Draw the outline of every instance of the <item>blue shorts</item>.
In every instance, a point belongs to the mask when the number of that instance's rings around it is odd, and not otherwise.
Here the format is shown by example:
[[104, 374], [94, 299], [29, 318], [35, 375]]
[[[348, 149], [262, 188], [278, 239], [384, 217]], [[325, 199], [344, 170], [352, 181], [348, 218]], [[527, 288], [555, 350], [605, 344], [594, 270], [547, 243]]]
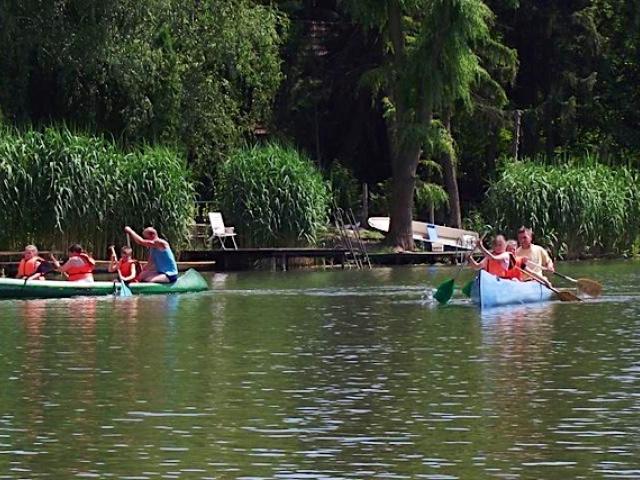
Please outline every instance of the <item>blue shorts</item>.
[[166, 274], [165, 272], [165, 276], [168, 278], [169, 282], [169, 283], [173, 283], [177, 281], [178, 277], [178, 275], [177, 274], [171, 275], [173, 274]]

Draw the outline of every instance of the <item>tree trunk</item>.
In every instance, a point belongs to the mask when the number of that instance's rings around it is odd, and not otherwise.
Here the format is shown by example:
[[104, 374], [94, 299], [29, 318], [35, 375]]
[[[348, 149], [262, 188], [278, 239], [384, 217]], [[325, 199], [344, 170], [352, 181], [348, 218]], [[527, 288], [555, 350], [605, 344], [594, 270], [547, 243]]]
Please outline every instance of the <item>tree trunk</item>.
[[[409, 102], [401, 84], [395, 82], [395, 78], [390, 89], [390, 96], [395, 108], [395, 115], [386, 123], [391, 146], [392, 192], [389, 233], [385, 241], [399, 251], [412, 251], [414, 247], [412, 226], [414, 194], [417, 168], [421, 151], [421, 140], [406, 135], [415, 125], [426, 126], [430, 125], [432, 118], [431, 106], [427, 99], [424, 85], [421, 86], [417, 101]], [[391, 60], [395, 68], [401, 70], [406, 68], [405, 34], [402, 23], [402, 8], [400, 0], [389, 0], [387, 4], [389, 19], [388, 29], [392, 47]]]
[[393, 185], [392, 192], [389, 233], [387, 237], [387, 242], [397, 250], [402, 251], [412, 251], [414, 248], [412, 224], [413, 216], [413, 206], [416, 177], [417, 159], [419, 152], [419, 148], [414, 160], [408, 156], [404, 156], [394, 160], [394, 167], [392, 185]]
[[[457, 177], [456, 166], [453, 158], [447, 152], [441, 156], [441, 163], [444, 182], [449, 199], [449, 226], [456, 228], [460, 228], [462, 223], [461, 214], [461, 209]], [[451, 120], [451, 115], [449, 111], [444, 117], [443, 122], [447, 131], [451, 134], [450, 124]]]

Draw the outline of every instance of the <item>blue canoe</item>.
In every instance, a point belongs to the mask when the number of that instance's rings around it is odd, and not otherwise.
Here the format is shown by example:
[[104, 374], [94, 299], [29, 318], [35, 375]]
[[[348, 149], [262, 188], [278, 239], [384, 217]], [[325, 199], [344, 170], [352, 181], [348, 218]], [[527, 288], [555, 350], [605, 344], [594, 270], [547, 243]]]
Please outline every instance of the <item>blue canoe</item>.
[[501, 306], [543, 302], [555, 299], [555, 294], [550, 290], [539, 283], [534, 281], [523, 282], [499, 278], [486, 272], [481, 269], [476, 277], [471, 290], [471, 300], [483, 309]]

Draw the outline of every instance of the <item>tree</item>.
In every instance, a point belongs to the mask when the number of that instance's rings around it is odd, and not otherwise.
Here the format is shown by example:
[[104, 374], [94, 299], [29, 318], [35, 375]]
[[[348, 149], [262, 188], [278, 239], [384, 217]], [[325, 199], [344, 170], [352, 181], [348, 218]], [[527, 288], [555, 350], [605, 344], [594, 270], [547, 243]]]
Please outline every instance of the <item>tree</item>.
[[353, 19], [371, 32], [383, 36], [386, 56], [384, 63], [366, 74], [362, 81], [371, 86], [375, 95], [380, 95], [385, 106], [385, 114], [391, 147], [391, 161], [393, 180], [390, 229], [388, 241], [399, 250], [412, 250], [414, 246], [411, 226], [416, 175], [422, 144], [426, 139], [435, 113], [449, 106], [453, 97], [464, 101], [470, 98], [471, 87], [478, 70], [479, 61], [475, 48], [479, 41], [490, 38], [489, 25], [493, 14], [481, 0], [350, 0], [348, 7]]
[[78, 0], [20, 1], [0, 0], [0, 37], [4, 54], [0, 56], [0, 112], [8, 121], [43, 123], [61, 120], [86, 129], [109, 133], [124, 144], [152, 143], [157, 142], [176, 145], [185, 153], [200, 178], [214, 174], [218, 163], [259, 125], [270, 122], [272, 104], [282, 78], [279, 48], [286, 34], [286, 20], [275, 7], [259, 4], [252, 0], [204, 0], [189, 2], [174, 0]]

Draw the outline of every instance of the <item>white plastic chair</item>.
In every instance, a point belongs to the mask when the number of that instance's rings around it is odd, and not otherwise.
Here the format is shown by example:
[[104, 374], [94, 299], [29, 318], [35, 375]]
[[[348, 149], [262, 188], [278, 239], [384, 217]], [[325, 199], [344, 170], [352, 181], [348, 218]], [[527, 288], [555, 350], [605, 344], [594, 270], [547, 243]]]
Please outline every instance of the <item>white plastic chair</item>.
[[236, 233], [234, 233], [234, 227], [225, 227], [222, 215], [220, 212], [209, 212], [208, 215], [212, 230], [212, 235], [209, 239], [209, 243], [213, 244], [214, 239], [218, 239], [223, 249], [226, 250], [225, 239], [230, 237], [236, 250], [238, 249], [235, 239]]

